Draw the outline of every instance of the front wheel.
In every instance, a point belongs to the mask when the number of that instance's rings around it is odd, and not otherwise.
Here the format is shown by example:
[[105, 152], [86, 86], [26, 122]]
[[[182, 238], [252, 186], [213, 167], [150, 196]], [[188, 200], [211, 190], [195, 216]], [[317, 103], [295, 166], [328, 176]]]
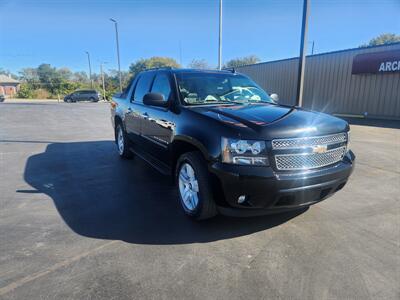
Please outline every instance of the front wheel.
[[118, 124], [116, 128], [116, 133], [115, 135], [118, 152], [121, 158], [125, 158], [128, 159], [132, 157], [133, 156], [131, 151], [129, 149], [129, 145], [127, 137], [124, 129], [123, 128], [121, 124]]
[[217, 214], [217, 210], [213, 195], [209, 176], [205, 161], [200, 152], [189, 152], [182, 155], [178, 160], [176, 172], [178, 193], [181, 205], [185, 213], [193, 219], [200, 220], [210, 218]]

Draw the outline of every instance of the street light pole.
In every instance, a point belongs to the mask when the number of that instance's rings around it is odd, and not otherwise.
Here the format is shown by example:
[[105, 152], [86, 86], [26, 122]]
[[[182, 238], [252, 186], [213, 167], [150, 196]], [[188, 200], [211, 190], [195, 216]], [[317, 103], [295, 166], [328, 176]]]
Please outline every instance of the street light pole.
[[111, 18], [110, 17], [110, 22], [111, 20], [114, 24], [115, 25], [116, 39], [117, 52], [118, 68], [119, 78], [120, 92], [122, 92], [122, 80], [120, 64], [120, 58], [119, 41], [118, 28], [118, 24], [116, 20]]
[[88, 59], [89, 69], [89, 79], [91, 84], [91, 88], [93, 88], [93, 83], [92, 79], [91, 66], [90, 55], [88, 51], [85, 51], [87, 55]]
[[218, 69], [221, 70], [222, 68], [222, 0], [220, 0], [219, 5], [219, 41], [218, 58]]
[[303, 7], [303, 11], [302, 26], [301, 35], [300, 52], [298, 72], [297, 92], [296, 105], [300, 107], [301, 107], [303, 103], [303, 98], [304, 76], [304, 72], [306, 60], [306, 55], [305, 57], [306, 51], [306, 45], [308, 25], [308, 16], [309, 0], [304, 0]]
[[107, 63], [105, 62], [101, 62], [100, 65], [100, 69], [102, 80], [103, 96], [103, 100], [106, 100], [105, 82], [103, 68], [103, 63]]

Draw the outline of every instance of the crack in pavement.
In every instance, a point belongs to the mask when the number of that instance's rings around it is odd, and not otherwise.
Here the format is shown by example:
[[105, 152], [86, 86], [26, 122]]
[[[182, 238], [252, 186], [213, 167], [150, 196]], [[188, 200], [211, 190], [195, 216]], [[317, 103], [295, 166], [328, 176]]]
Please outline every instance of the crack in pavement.
[[116, 240], [109, 242], [97, 247], [70, 258], [55, 264], [46, 269], [29, 275], [13, 282], [1, 288], [0, 289], [0, 297], [20, 287], [37, 279], [47, 275], [62, 268], [67, 266], [88, 256], [120, 241]]

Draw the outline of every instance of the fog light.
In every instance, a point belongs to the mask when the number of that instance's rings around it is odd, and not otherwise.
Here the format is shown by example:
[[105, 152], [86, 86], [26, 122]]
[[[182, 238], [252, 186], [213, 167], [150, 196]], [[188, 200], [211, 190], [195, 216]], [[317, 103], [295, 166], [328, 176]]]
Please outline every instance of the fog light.
[[238, 197], [238, 202], [239, 204], [243, 204], [246, 200], [246, 196], [244, 195], [242, 195]]

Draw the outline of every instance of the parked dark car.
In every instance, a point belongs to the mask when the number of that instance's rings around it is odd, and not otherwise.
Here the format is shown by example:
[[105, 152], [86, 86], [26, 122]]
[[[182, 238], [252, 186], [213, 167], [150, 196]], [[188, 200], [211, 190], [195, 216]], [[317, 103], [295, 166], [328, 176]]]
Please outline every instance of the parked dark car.
[[5, 96], [2, 94], [0, 94], [0, 102], [4, 102], [5, 100]]
[[101, 101], [101, 95], [98, 91], [94, 90], [77, 90], [70, 94], [65, 96], [64, 98], [64, 102], [72, 102], [85, 101], [98, 102], [100, 99]]
[[344, 187], [354, 167], [355, 157], [349, 146], [349, 126], [346, 121], [329, 115], [291, 106], [280, 105], [247, 76], [231, 71], [214, 71], [175, 69], [166, 68], [144, 71], [137, 75], [122, 94], [113, 98], [111, 105], [111, 120], [115, 130], [115, 138], [119, 155], [123, 158], [129, 158], [135, 154], [163, 173], [172, 176], [176, 184], [180, 202], [185, 213], [196, 219], [205, 219], [220, 213], [230, 215], [246, 216], [272, 213], [304, 208], [325, 199]]

